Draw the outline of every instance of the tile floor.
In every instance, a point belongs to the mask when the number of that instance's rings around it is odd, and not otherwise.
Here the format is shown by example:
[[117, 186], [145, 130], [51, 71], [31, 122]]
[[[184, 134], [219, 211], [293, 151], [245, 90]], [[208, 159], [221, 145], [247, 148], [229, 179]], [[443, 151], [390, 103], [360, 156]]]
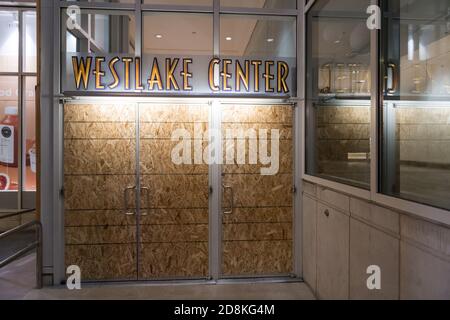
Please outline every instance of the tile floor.
[[218, 284], [184, 284], [180, 283], [168, 285], [143, 283], [135, 284], [83, 284], [81, 290], [70, 291], [63, 287], [49, 287], [39, 290], [33, 289], [35, 283], [34, 274], [34, 255], [30, 255], [0, 270], [0, 299], [101, 299], [169, 299], [182, 300], [213, 299], [226, 300], [230, 299], [249, 300], [275, 300], [279, 299], [294, 300], [312, 300], [314, 296], [306, 284], [297, 282], [285, 283], [250, 282]]

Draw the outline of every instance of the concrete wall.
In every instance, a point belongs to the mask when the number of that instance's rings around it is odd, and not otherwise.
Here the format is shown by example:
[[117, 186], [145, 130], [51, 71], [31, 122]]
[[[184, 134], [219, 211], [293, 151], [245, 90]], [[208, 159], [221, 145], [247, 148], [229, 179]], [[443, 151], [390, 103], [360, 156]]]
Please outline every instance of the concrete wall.
[[[438, 225], [361, 200], [308, 182], [304, 182], [303, 197], [303, 259], [304, 279], [320, 299], [450, 299], [450, 228]], [[366, 283], [369, 276], [366, 272], [369, 265], [378, 265], [381, 269], [381, 290], [368, 290]]]

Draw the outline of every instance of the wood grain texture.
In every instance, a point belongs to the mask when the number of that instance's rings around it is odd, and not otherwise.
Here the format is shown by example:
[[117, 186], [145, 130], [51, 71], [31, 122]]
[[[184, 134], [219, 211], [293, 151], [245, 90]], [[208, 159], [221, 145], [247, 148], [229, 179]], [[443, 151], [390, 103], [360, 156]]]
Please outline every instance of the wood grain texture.
[[[262, 176], [260, 169], [268, 166], [261, 164], [258, 157], [258, 164], [226, 164], [222, 165], [222, 184], [233, 187], [233, 214], [223, 214], [222, 255], [222, 274], [226, 276], [289, 274], [292, 270], [292, 217], [293, 213], [292, 202], [293, 165], [292, 118], [292, 108], [285, 106], [251, 106], [231, 105], [224, 106], [222, 111], [223, 127], [223, 149], [228, 151], [234, 147], [234, 156], [236, 161], [238, 139], [234, 138], [230, 139], [230, 133], [235, 136], [238, 132], [254, 129], [259, 140], [259, 130], [265, 130], [269, 133], [273, 130], [279, 130], [279, 171], [274, 175]], [[230, 192], [225, 190], [222, 199], [222, 206], [228, 208], [231, 200]], [[250, 137], [245, 146], [247, 163], [249, 158], [250, 143], [254, 142], [254, 137]], [[272, 153], [270, 135], [267, 135], [268, 156]]]

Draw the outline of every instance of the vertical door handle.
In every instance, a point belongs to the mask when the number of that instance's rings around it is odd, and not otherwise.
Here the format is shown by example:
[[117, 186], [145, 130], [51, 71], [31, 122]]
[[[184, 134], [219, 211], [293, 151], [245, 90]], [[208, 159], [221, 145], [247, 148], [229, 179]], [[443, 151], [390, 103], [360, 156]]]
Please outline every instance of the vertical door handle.
[[144, 191], [145, 193], [146, 200], [147, 204], [147, 209], [146, 211], [142, 211], [141, 210], [140, 215], [144, 216], [148, 215], [148, 211], [150, 210], [150, 189], [147, 187], [141, 187], [141, 192]]
[[226, 190], [230, 190], [230, 194], [231, 198], [230, 199], [230, 203], [229, 210], [224, 210], [223, 213], [226, 214], [232, 214], [234, 210], [234, 195], [233, 188], [230, 186], [228, 186], [223, 184], [222, 186], [224, 190], [224, 193]]
[[124, 189], [124, 202], [125, 214], [128, 215], [133, 215], [136, 213], [133, 211], [129, 210], [128, 205], [129, 200], [128, 196], [129, 190], [135, 190], [136, 188], [136, 186], [130, 186]]
[[397, 92], [398, 86], [398, 75], [397, 66], [393, 63], [389, 63], [387, 68], [386, 79], [386, 90], [387, 94], [392, 95], [393, 95]]

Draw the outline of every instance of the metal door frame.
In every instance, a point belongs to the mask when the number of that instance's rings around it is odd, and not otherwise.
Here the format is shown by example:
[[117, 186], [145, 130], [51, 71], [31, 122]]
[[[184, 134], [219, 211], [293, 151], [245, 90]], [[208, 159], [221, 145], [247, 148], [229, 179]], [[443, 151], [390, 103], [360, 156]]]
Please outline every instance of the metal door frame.
[[[301, 195], [296, 177], [298, 176], [300, 168], [298, 167], [299, 157], [297, 144], [298, 140], [297, 107], [295, 103], [290, 101], [277, 99], [253, 99], [245, 98], [241, 99], [227, 98], [216, 99], [212, 98], [119, 98], [115, 97], [112, 103], [110, 97], [79, 97], [62, 99], [60, 106], [59, 129], [62, 134], [58, 144], [60, 149], [60, 186], [62, 190], [64, 178], [63, 115], [64, 104], [94, 103], [107, 103], [111, 104], [126, 103], [135, 105], [136, 149], [136, 200], [136, 259], [137, 267], [135, 280], [126, 280], [128, 282], [175, 283], [179, 281], [196, 283], [200, 282], [207, 283], [211, 281], [218, 283], [241, 282], [247, 279], [273, 282], [298, 281], [302, 279], [302, 275], [298, 268], [302, 264], [301, 249], [301, 205]], [[199, 277], [180, 277], [145, 279], [139, 279], [140, 266], [139, 241], [141, 232], [140, 225], [141, 178], [140, 173], [140, 105], [158, 103], [174, 104], [178, 103], [189, 104], [204, 104], [209, 106], [209, 121], [208, 126], [210, 134], [214, 129], [220, 131], [222, 125], [221, 106], [228, 104], [284, 105], [293, 107], [292, 136], [292, 141], [294, 145], [293, 157], [293, 187], [298, 191], [293, 193], [293, 214], [292, 227], [293, 233], [292, 242], [293, 252], [292, 256], [293, 274], [246, 275], [223, 276], [221, 272], [222, 259], [222, 235], [221, 204], [222, 194], [221, 181], [222, 165], [213, 163], [209, 165], [208, 173], [209, 189], [208, 205], [209, 209], [208, 242], [208, 274], [207, 278]], [[57, 224], [60, 228], [60, 236], [63, 240], [58, 251], [58, 259], [62, 274], [65, 267], [65, 260], [64, 256], [65, 246], [64, 236], [65, 232], [64, 217], [64, 200], [61, 196], [60, 217]], [[84, 281], [86, 283], [99, 283], [122, 282], [125, 280], [98, 280]], [[220, 155], [222, 152], [221, 136], [215, 143], [215, 149]]]

